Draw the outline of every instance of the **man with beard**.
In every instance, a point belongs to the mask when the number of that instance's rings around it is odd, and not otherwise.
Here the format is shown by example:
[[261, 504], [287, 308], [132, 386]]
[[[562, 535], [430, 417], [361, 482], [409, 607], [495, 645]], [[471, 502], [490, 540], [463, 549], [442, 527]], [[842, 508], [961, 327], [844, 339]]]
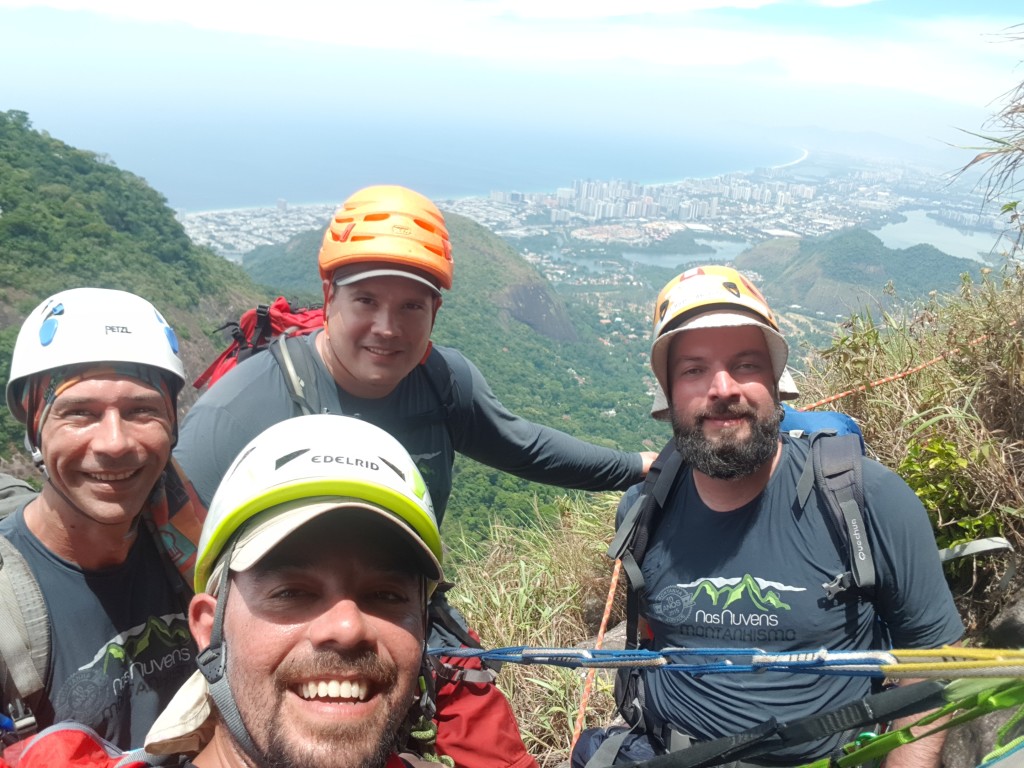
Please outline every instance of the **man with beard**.
[[394, 438], [373, 425], [341, 415], [310, 415], [280, 422], [254, 438], [235, 460], [215, 494], [200, 539], [195, 570], [196, 595], [190, 606], [189, 624], [200, 650], [198, 672], [184, 685], [150, 731], [145, 746], [152, 755], [183, 756], [182, 765], [209, 768], [393, 768], [425, 764], [395, 753], [419, 715], [427, 601], [442, 577], [440, 537], [429, 493], [411, 457]]
[[[667, 398], [676, 446], [683, 462], [664, 504], [641, 565], [644, 583], [639, 592], [641, 621], [652, 648], [758, 648], [770, 652], [935, 647], [956, 642], [964, 631], [944, 578], [927, 515], [914, 493], [894, 472], [863, 458], [864, 519], [875, 562], [876, 587], [868, 593], [853, 588], [830, 600], [822, 586], [850, 567], [833, 536], [830, 514], [813, 492], [801, 508], [796, 486], [809, 456], [809, 441], [780, 433], [781, 410], [778, 383], [787, 363], [788, 345], [767, 302], [749, 280], [730, 267], [708, 266], [689, 270], [668, 282], [655, 303], [652, 369]], [[787, 723], [858, 700], [872, 691], [868, 677], [797, 675], [774, 672], [693, 676], [645, 669], [640, 675], [645, 733], [629, 742], [625, 761], [643, 759], [689, 741], [705, 741], [738, 733], [772, 718]], [[765, 765], [799, 765], [834, 754], [850, 734], [840, 734], [790, 746], [755, 759]], [[887, 766], [937, 766], [941, 737], [902, 746], [887, 759]], [[574, 766], [584, 765], [604, 736], [591, 734], [574, 754]], [[619, 520], [641, 493], [639, 485], [623, 495]]]

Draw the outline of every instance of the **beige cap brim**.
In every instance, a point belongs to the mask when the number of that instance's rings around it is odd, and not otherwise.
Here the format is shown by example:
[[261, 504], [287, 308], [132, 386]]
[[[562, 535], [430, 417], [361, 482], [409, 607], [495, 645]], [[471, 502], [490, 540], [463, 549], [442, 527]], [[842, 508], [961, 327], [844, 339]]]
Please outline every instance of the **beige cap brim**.
[[673, 337], [686, 331], [707, 328], [754, 326], [760, 327], [764, 335], [771, 360], [775, 381], [779, 380], [785, 370], [788, 357], [788, 343], [780, 333], [752, 315], [733, 311], [710, 311], [689, 320], [658, 337], [653, 343], [651, 353], [651, 367], [663, 391], [668, 391], [668, 354]]
[[[392, 512], [362, 500], [335, 497], [319, 501], [300, 499], [275, 506], [248, 521], [239, 535], [232, 552], [231, 569], [238, 572], [247, 570], [256, 564], [289, 535], [319, 516], [328, 512], [345, 509], [358, 509], [373, 513], [392, 524], [411, 545], [418, 556], [421, 572], [431, 581], [442, 581], [442, 569], [437, 559], [423, 540], [406, 522]], [[215, 583], [211, 576], [210, 585]]]
[[147, 751], [159, 755], [199, 752], [212, 736], [212, 710], [207, 682], [201, 671], [197, 670], [182, 686], [153, 724], [146, 736], [144, 746]]
[[669, 408], [669, 404], [665, 395], [660, 385], [655, 389], [655, 393], [650, 416], [657, 421], [670, 421], [671, 419]]
[[778, 385], [780, 400], [786, 401], [789, 400], [795, 400], [799, 398], [800, 392], [788, 367], [780, 378]]

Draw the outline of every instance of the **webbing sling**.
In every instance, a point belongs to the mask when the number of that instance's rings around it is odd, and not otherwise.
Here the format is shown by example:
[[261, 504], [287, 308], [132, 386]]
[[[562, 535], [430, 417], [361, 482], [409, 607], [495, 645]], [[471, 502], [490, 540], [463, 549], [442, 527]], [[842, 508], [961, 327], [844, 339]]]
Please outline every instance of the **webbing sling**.
[[[302, 340], [297, 344], [289, 343], [287, 334], [275, 338], [268, 348], [281, 369], [290, 397], [302, 414], [327, 413], [344, 414], [337, 388], [331, 386], [326, 393], [321, 393], [318, 385], [317, 362], [307, 340]], [[449, 363], [439, 351], [433, 349], [422, 365], [428, 384], [438, 400], [438, 407], [427, 412], [404, 416], [399, 423], [378, 425], [393, 434], [396, 428], [411, 430], [442, 421], [451, 436], [451, 419], [460, 407], [469, 407], [467, 402], [456, 401], [462, 390], [456, 387], [454, 374]]]
[[799, 719], [788, 724], [780, 724], [773, 718], [740, 733], [711, 741], [695, 743], [690, 747], [645, 761], [621, 764], [621, 768], [703, 768], [737, 760], [744, 760], [788, 746], [804, 743], [840, 733], [930, 710], [946, 704], [945, 683], [936, 679], [894, 688], [871, 695], [830, 711]]

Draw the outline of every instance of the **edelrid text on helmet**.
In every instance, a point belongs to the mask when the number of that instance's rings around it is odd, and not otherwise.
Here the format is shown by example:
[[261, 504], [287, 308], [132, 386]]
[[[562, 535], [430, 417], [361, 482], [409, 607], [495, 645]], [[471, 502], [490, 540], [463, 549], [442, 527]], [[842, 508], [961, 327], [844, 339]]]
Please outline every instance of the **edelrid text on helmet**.
[[442, 553], [440, 535], [429, 492], [419, 471], [405, 449], [394, 437], [374, 425], [349, 417], [324, 414], [292, 418], [269, 427], [246, 446], [231, 465], [213, 497], [198, 545], [195, 575], [196, 591], [206, 590], [213, 569], [231, 541], [250, 520], [261, 525], [270, 518], [290, 516], [299, 525], [324, 512], [355, 505], [379, 513], [397, 525], [424, 554], [426, 576], [431, 588], [441, 579]]
[[7, 404], [15, 418], [24, 423], [26, 416], [20, 400], [23, 386], [27, 379], [42, 372], [74, 366], [101, 363], [130, 363], [153, 367], [166, 374], [176, 394], [185, 381], [182, 363], [178, 355], [178, 340], [173, 330], [158, 310], [149, 302], [134, 294], [123, 291], [98, 288], [77, 288], [58, 293], [41, 302], [23, 322], [14, 347], [6, 392]]
[[399, 186], [382, 185], [365, 188], [352, 195], [335, 214], [325, 233], [319, 255], [319, 268], [322, 279], [327, 280], [340, 268], [358, 264], [376, 265], [412, 270], [424, 274], [440, 288], [451, 289], [453, 270], [452, 251], [447, 228], [442, 214], [430, 200], [416, 192]]

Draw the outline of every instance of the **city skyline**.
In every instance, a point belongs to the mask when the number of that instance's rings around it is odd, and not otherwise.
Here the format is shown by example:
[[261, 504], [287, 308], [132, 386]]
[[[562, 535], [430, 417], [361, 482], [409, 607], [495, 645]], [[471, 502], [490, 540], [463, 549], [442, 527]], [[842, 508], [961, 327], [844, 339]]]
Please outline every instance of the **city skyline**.
[[1021, 21], [1015, 4], [994, 0], [981, 9], [948, 0], [705, 0], [675, 4], [642, 0], [625, 9], [608, 1], [442, 0], [433, 3], [329, 4], [313, 0], [248, 6], [243, 14], [223, 2], [147, 4], [115, 0], [0, 0], [0, 68], [17, 73], [0, 88], [0, 108], [27, 111], [35, 127], [79, 147], [109, 156], [118, 166], [144, 177], [175, 206], [189, 209], [340, 199], [361, 185], [383, 181], [405, 183], [436, 197], [485, 193], [490, 189], [547, 189], [554, 179], [619, 176], [649, 183], [791, 161], [803, 145], [811, 149], [860, 149], [893, 156], [919, 155], [948, 170], [964, 165], [986, 120], [1000, 108], [1000, 97], [1024, 78], [1024, 46], [1007, 38], [1009, 27]]

